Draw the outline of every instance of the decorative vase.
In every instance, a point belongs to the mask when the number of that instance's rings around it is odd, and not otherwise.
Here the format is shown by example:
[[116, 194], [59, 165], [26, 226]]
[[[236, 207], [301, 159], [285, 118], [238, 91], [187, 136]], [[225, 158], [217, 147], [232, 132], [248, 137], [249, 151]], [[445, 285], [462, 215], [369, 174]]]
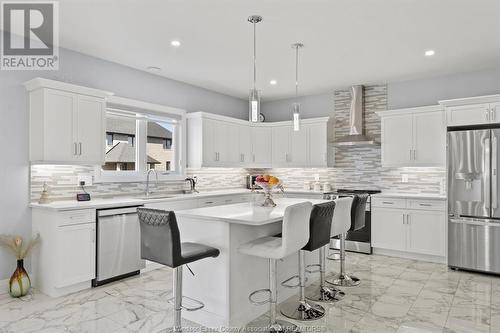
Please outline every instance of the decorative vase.
[[272, 192], [277, 186], [278, 188], [280, 184], [274, 184], [272, 185], [268, 183], [264, 182], [254, 182], [262, 188], [265, 196], [265, 199], [261, 206], [266, 207], [275, 207], [276, 205], [272, 198]]
[[9, 292], [12, 297], [21, 297], [26, 295], [29, 291], [31, 287], [31, 282], [29, 277], [24, 267], [24, 259], [19, 259], [21, 260], [17, 260], [17, 267], [15, 271], [11, 277], [9, 281]]

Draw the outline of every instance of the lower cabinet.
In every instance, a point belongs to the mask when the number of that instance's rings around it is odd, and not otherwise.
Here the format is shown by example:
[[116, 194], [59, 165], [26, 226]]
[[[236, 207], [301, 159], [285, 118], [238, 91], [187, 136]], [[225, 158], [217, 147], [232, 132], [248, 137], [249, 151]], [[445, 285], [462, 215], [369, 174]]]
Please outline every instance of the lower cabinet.
[[86, 223], [82, 224], [61, 226], [57, 228], [57, 252], [59, 259], [57, 269], [55, 272], [55, 287], [60, 288], [91, 280], [95, 278], [96, 274], [96, 223]]
[[[446, 217], [444, 206], [444, 202], [434, 206], [429, 206], [431, 209], [413, 209], [405, 207], [419, 206], [412, 200], [408, 200], [408, 204], [403, 200], [402, 206], [399, 198], [398, 201], [394, 201], [398, 208], [382, 207], [372, 207], [372, 226], [371, 230], [372, 244], [373, 248], [385, 249], [426, 255], [439, 256], [445, 256], [445, 247], [446, 241], [445, 237]], [[426, 200], [424, 204], [429, 205], [429, 200]], [[390, 201], [382, 201], [387, 205]]]

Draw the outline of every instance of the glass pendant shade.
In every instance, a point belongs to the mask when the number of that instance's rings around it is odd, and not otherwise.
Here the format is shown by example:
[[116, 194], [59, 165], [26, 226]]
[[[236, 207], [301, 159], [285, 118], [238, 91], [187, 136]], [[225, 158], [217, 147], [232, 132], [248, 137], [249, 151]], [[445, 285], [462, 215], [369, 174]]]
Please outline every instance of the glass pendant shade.
[[260, 108], [260, 97], [259, 93], [257, 89], [252, 89], [250, 90], [249, 99], [249, 120], [252, 122], [259, 122]]
[[296, 131], [300, 131], [300, 103], [293, 103], [292, 106], [292, 112], [293, 130]]

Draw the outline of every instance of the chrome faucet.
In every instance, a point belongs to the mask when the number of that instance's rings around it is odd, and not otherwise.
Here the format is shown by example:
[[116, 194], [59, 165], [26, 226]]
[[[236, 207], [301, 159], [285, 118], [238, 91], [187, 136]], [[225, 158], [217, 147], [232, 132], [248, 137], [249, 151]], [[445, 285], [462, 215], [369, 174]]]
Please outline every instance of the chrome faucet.
[[156, 180], [156, 184], [155, 188], [157, 189], [159, 180], [158, 179], [158, 174], [156, 170], [154, 169], [150, 169], [147, 173], [147, 178], [145, 194], [147, 198], [149, 196], [154, 192], [150, 191], [150, 174], [154, 172]]

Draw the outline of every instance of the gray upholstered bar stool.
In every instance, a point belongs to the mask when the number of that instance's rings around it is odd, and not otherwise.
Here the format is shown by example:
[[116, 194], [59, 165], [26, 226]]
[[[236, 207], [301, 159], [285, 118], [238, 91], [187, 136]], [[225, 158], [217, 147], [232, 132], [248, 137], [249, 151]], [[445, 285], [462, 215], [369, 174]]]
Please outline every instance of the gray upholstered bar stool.
[[[181, 323], [181, 310], [194, 311], [199, 310], [204, 307], [204, 304], [196, 300], [182, 295], [182, 271], [183, 265], [206, 258], [213, 257], [217, 257], [220, 253], [218, 249], [201, 244], [185, 242], [181, 243], [179, 230], [174, 212], [154, 209], [138, 208], [137, 210], [140, 224], [141, 236], [141, 258], [162, 264], [167, 266], [173, 268], [173, 298], [169, 300], [174, 306], [174, 321], [173, 332], [182, 332]], [[195, 307], [187, 307], [182, 304], [183, 297], [197, 304]]]
[[310, 236], [308, 244], [301, 250], [311, 252], [319, 249], [319, 264], [308, 265], [305, 270], [309, 273], [318, 272], [309, 270], [313, 267], [318, 267], [320, 275], [320, 284], [316, 286], [312, 285], [305, 289], [305, 294], [306, 298], [313, 301], [328, 302], [334, 302], [339, 301], [346, 295], [342, 291], [336, 288], [327, 286], [325, 279], [326, 269], [326, 253], [329, 244], [334, 211], [336, 205], [335, 201], [314, 205], [311, 213], [310, 226]]
[[[311, 252], [320, 248], [329, 242], [330, 235], [331, 221], [333, 214], [335, 204], [333, 201], [322, 204], [314, 205], [311, 214], [309, 221], [309, 238], [308, 243], [298, 252], [298, 274], [282, 282], [282, 286], [289, 288], [299, 288], [299, 295], [298, 299], [290, 300], [280, 306], [280, 310], [283, 315], [291, 319], [302, 321], [308, 321], [322, 318], [325, 314], [325, 309], [320, 305], [313, 303], [306, 299], [305, 294], [306, 275], [305, 258], [305, 251]], [[291, 286], [290, 281], [298, 278], [298, 283]]]
[[360, 280], [356, 277], [352, 275], [345, 273], [345, 243], [347, 231], [354, 230], [359, 230], [365, 226], [365, 210], [368, 197], [368, 194], [359, 194], [353, 196], [350, 218], [347, 220], [350, 221], [349, 227], [350, 228], [340, 235], [340, 272], [332, 278], [334, 279], [328, 282], [334, 285], [347, 287], [356, 286], [360, 284]]
[[[277, 261], [297, 252], [307, 244], [309, 236], [309, 220], [312, 208], [312, 204], [309, 201], [288, 206], [285, 210], [282, 226], [282, 237], [278, 237], [268, 236], [256, 239], [239, 247], [239, 252], [249, 255], [269, 259], [269, 289], [263, 289], [252, 292], [249, 296], [250, 301], [254, 304], [259, 305], [270, 303], [270, 317], [269, 322], [252, 324], [251, 330], [258, 329], [258, 332], [298, 332], [297, 326], [289, 322], [277, 320]], [[269, 294], [269, 298], [261, 302], [255, 301], [253, 297], [260, 293], [265, 293]]]

